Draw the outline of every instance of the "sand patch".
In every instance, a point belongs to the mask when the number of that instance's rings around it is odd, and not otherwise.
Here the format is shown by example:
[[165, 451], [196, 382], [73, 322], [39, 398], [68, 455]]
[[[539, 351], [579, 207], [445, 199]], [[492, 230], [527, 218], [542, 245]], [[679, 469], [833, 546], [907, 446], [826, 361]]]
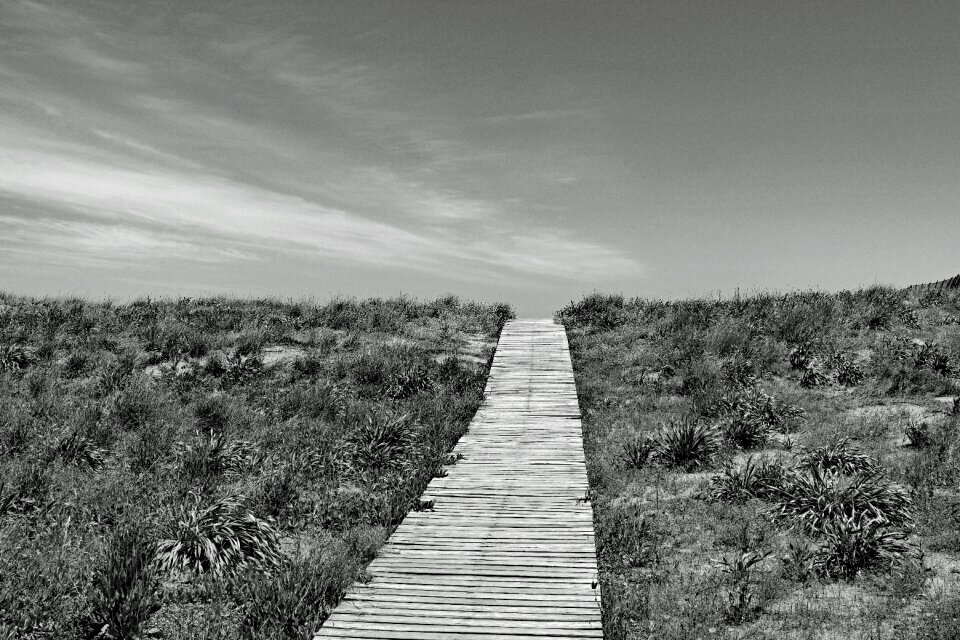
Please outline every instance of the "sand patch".
[[297, 360], [306, 356], [307, 354], [306, 350], [298, 347], [279, 346], [265, 347], [261, 350], [260, 357], [263, 367], [267, 369], [290, 365]]

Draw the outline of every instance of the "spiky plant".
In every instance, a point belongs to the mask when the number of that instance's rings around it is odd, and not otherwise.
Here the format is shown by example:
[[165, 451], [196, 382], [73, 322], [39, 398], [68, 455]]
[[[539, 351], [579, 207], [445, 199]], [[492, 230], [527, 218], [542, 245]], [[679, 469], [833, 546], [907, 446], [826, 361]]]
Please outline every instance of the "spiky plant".
[[208, 506], [201, 506], [199, 496], [195, 496], [193, 504], [182, 508], [179, 520], [173, 528], [169, 537], [158, 542], [156, 555], [159, 565], [167, 571], [184, 571], [189, 573], [223, 575], [250, 567], [271, 567], [277, 565], [281, 559], [278, 534], [271, 521], [259, 518], [243, 505], [240, 499], [233, 497], [224, 497]]
[[720, 437], [715, 427], [698, 422], [695, 418], [688, 417], [672, 421], [662, 426], [655, 438], [656, 445], [655, 456], [658, 462], [666, 466], [680, 468], [689, 473], [709, 465], [720, 450]]
[[821, 447], [806, 452], [802, 457], [798, 465], [800, 469], [809, 469], [819, 468], [825, 471], [836, 471], [842, 474], [850, 475], [862, 473], [872, 473], [877, 467], [876, 459], [864, 453], [846, 437], [838, 437], [831, 442]]
[[904, 432], [907, 440], [907, 446], [915, 448], [922, 448], [930, 446], [934, 440], [928, 423], [921, 421], [911, 421], [906, 428]]
[[710, 494], [713, 499], [736, 502], [742, 502], [752, 498], [765, 499], [776, 491], [783, 479], [784, 469], [778, 462], [762, 459], [758, 461], [754, 456], [750, 456], [741, 467], [735, 467], [731, 464], [727, 464], [722, 473], [710, 479]]
[[95, 470], [100, 468], [105, 462], [105, 451], [97, 447], [92, 439], [77, 431], [72, 431], [60, 440], [57, 446], [57, 453], [65, 463], [73, 464], [83, 469]]
[[874, 519], [866, 519], [852, 515], [845, 515], [827, 522], [821, 533], [823, 541], [814, 558], [814, 567], [826, 576], [848, 580], [853, 579], [861, 571], [891, 566], [912, 552], [907, 532], [901, 529], [887, 526], [884, 522]]
[[250, 464], [253, 458], [254, 443], [237, 440], [231, 442], [224, 433], [210, 433], [205, 435], [199, 434], [197, 442], [183, 445], [182, 462], [184, 472], [188, 477], [208, 480], [224, 474], [234, 473], [238, 472]]
[[37, 362], [38, 359], [35, 350], [16, 344], [9, 344], [0, 346], [0, 371], [17, 371], [25, 368]]
[[815, 466], [810, 468], [791, 470], [786, 473], [781, 484], [771, 496], [776, 502], [772, 510], [773, 516], [780, 521], [809, 533], [824, 533], [833, 521], [848, 518], [874, 520], [883, 525], [898, 528], [908, 528], [912, 525], [911, 502], [909, 496], [902, 488], [887, 481], [879, 471], [850, 477], [837, 471]]
[[741, 416], [729, 416], [720, 422], [720, 428], [725, 438], [738, 447], [745, 450], [761, 448], [766, 444], [773, 431], [770, 426], [762, 421], [752, 419]]
[[804, 366], [802, 375], [800, 381], [800, 386], [806, 388], [811, 388], [823, 386], [829, 382], [829, 378], [823, 370], [823, 368], [819, 361], [813, 360]]
[[722, 430], [728, 439], [736, 445], [745, 449], [755, 448], [763, 446], [774, 431], [785, 429], [793, 421], [803, 416], [803, 410], [799, 407], [782, 402], [756, 387], [745, 387], [732, 394], [725, 395], [718, 404], [719, 413], [725, 416], [721, 424]]
[[805, 370], [814, 358], [813, 349], [809, 343], [803, 343], [793, 348], [789, 355], [789, 361], [792, 368], [799, 370]]
[[654, 440], [647, 436], [634, 435], [621, 444], [621, 458], [629, 468], [638, 469], [646, 465], [655, 449], [655, 444]]
[[857, 386], [863, 382], [865, 375], [861, 367], [850, 359], [848, 355], [842, 351], [838, 350], [831, 355], [831, 360], [834, 370], [834, 375], [837, 383], [844, 386]]
[[413, 426], [410, 414], [405, 413], [369, 411], [355, 426], [346, 441], [349, 456], [361, 469], [378, 468], [389, 466], [398, 460], [401, 454], [410, 443], [413, 433]]

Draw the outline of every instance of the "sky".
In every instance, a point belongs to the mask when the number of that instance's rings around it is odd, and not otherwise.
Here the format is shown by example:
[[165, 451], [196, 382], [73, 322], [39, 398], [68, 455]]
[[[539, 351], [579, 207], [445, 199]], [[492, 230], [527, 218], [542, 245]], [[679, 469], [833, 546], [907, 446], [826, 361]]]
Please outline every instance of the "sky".
[[227, 294], [298, 298], [455, 294], [471, 299], [511, 302], [521, 316], [544, 316], [593, 290], [665, 298], [813, 288], [823, 290], [940, 280], [960, 271], [960, 2], [926, 2], [666, 0], [662, 2], [313, 0], [0, 0], [0, 289], [22, 294], [112, 297]]

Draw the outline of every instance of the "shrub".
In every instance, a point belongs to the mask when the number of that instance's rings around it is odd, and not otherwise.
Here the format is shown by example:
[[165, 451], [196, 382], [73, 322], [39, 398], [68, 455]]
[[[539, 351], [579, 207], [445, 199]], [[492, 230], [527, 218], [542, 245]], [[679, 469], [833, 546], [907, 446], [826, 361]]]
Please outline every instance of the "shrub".
[[630, 468], [639, 469], [645, 466], [655, 449], [656, 444], [654, 440], [646, 436], [634, 435], [621, 444], [621, 457], [625, 464]]
[[800, 386], [806, 388], [811, 388], [823, 386], [829, 382], [829, 378], [823, 370], [822, 366], [819, 361], [813, 360], [805, 365], [800, 381]]
[[211, 481], [223, 474], [238, 472], [251, 463], [252, 457], [253, 443], [245, 441], [231, 441], [222, 433], [211, 433], [205, 436], [200, 436], [197, 443], [184, 445], [183, 452], [182, 468], [184, 473], [188, 478], [196, 479], [206, 482]]
[[687, 472], [692, 472], [697, 469], [708, 466], [720, 449], [720, 438], [715, 428], [709, 425], [703, 424], [694, 418], [685, 418], [672, 421], [662, 427], [655, 437], [656, 447], [655, 454], [657, 461], [667, 466], [680, 468]]
[[613, 329], [623, 324], [626, 318], [624, 311], [625, 301], [622, 295], [610, 295], [595, 293], [585, 297], [579, 302], [572, 302], [558, 312], [557, 316], [562, 323], [569, 328], [575, 325], [590, 327], [593, 331], [601, 331]]
[[65, 360], [63, 369], [65, 376], [73, 378], [78, 377], [86, 372], [90, 365], [90, 357], [88, 353], [84, 351], [73, 351]]
[[202, 507], [197, 495], [194, 504], [182, 507], [180, 519], [171, 531], [171, 536], [157, 543], [157, 559], [161, 567], [168, 571], [185, 571], [189, 573], [223, 575], [250, 567], [269, 568], [277, 565], [281, 559], [278, 534], [271, 523], [254, 515], [237, 498], [225, 497], [206, 507]]
[[844, 515], [827, 521], [821, 533], [823, 544], [818, 550], [814, 559], [814, 567], [826, 576], [848, 580], [853, 579], [861, 571], [880, 568], [885, 565], [889, 567], [900, 561], [911, 552], [907, 533], [899, 529], [887, 527], [884, 522], [874, 519], [866, 519], [853, 515]]
[[813, 362], [814, 356], [812, 348], [809, 343], [804, 343], [795, 347], [790, 351], [789, 358], [789, 362], [792, 368], [798, 370], [806, 370], [809, 365]]
[[722, 474], [712, 477], [710, 483], [711, 487], [710, 494], [713, 499], [737, 502], [742, 502], [752, 498], [764, 499], [775, 493], [783, 480], [784, 468], [777, 462], [766, 460], [757, 461], [754, 456], [750, 456], [741, 467], [737, 468], [730, 464], [726, 465]]
[[801, 459], [798, 466], [802, 469], [810, 470], [818, 468], [824, 471], [834, 471], [848, 475], [873, 472], [877, 465], [877, 460], [863, 453], [847, 438], [836, 438], [831, 443], [805, 453]]
[[835, 351], [831, 357], [831, 362], [834, 369], [835, 378], [837, 383], [844, 386], [857, 386], [863, 382], [865, 375], [861, 367], [851, 360], [846, 354], [841, 351]]
[[413, 433], [413, 424], [410, 414], [387, 411], [370, 410], [355, 424], [345, 442], [347, 458], [352, 461], [358, 470], [377, 469], [390, 466], [397, 462], [410, 443]]
[[785, 429], [790, 423], [804, 415], [801, 408], [781, 402], [756, 387], [747, 387], [722, 397], [717, 411], [726, 418], [722, 421], [722, 429], [728, 439], [741, 448], [747, 449], [763, 446], [773, 431]]
[[151, 616], [160, 609], [159, 587], [153, 563], [153, 548], [141, 531], [132, 525], [127, 524], [120, 527], [109, 543], [104, 563], [95, 575], [92, 587], [89, 610], [82, 621], [87, 637], [115, 640], [133, 640], [157, 635], [156, 630], [142, 630]]
[[903, 529], [912, 525], [911, 500], [903, 489], [886, 481], [879, 472], [848, 477], [836, 471], [815, 466], [807, 469], [793, 470], [787, 472], [782, 483], [771, 496], [777, 501], [772, 511], [775, 518], [796, 526], [809, 533], [823, 533], [835, 519], [858, 518], [862, 520], [874, 520], [886, 526]]
[[[258, 376], [263, 370], [262, 362], [259, 358], [253, 355], [249, 356], [238, 353], [226, 360], [223, 376], [227, 385], [235, 385], [247, 383]], [[209, 366], [213, 359], [211, 358], [208, 362], [207, 372], [211, 372]], [[217, 370], [215, 364], [213, 370]]]
[[395, 399], [404, 399], [433, 388], [432, 371], [432, 363], [424, 352], [406, 347], [388, 347], [375, 351], [366, 351], [357, 358], [353, 365], [353, 378], [365, 396], [385, 396]]
[[911, 421], [905, 429], [905, 435], [907, 439], [907, 447], [922, 448], [930, 446], [933, 442], [933, 438], [928, 423], [924, 421]]

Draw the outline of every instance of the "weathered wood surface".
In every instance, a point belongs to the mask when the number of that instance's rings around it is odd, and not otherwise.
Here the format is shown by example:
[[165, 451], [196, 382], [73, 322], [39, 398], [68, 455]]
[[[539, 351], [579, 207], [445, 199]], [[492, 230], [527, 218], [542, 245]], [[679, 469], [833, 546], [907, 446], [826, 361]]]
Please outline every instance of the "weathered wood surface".
[[447, 477], [433, 479], [421, 499], [434, 501], [433, 511], [410, 512], [368, 569], [371, 581], [355, 585], [319, 631], [317, 638], [501, 640], [516, 639], [602, 638], [600, 595], [596, 582], [596, 560], [591, 506], [582, 500], [588, 490], [579, 409], [566, 336], [563, 328], [548, 320], [526, 321], [510, 321], [502, 331], [486, 387], [485, 399], [455, 451], [465, 457], [447, 469]]

